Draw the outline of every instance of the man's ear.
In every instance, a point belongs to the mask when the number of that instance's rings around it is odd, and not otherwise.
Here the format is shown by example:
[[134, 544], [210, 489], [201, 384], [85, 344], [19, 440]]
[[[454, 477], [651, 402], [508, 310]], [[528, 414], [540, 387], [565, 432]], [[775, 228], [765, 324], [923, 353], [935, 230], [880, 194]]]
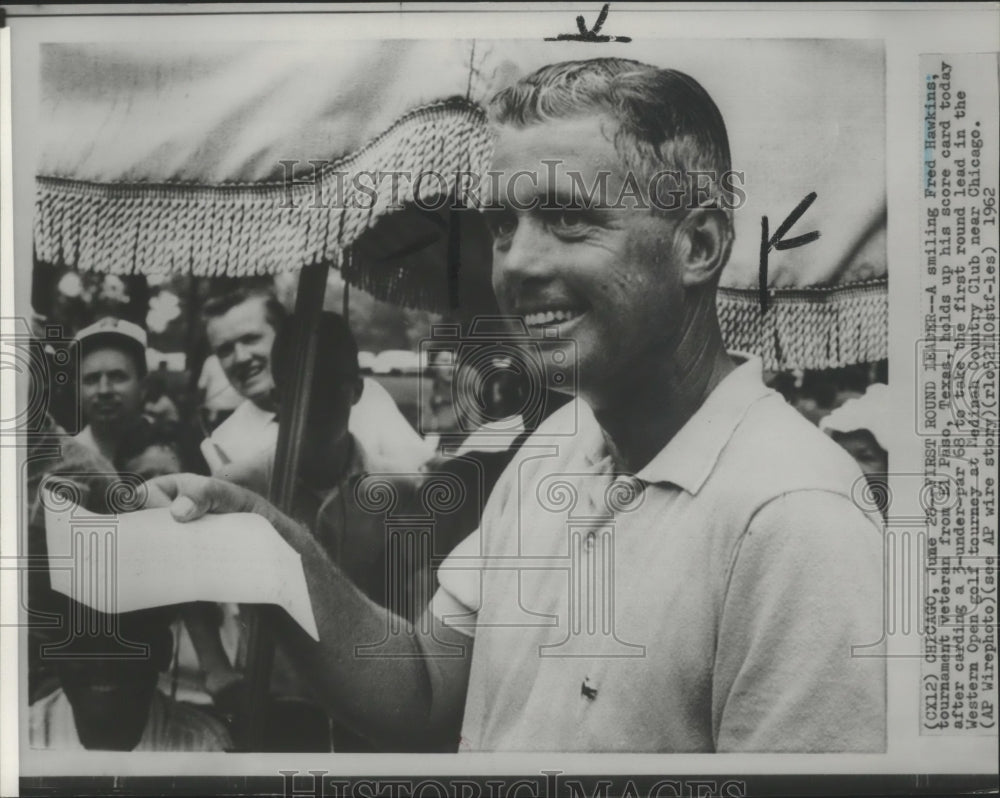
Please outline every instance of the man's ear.
[[354, 406], [359, 402], [364, 389], [363, 379], [360, 375], [354, 378], [351, 405]]
[[682, 270], [682, 280], [685, 287], [692, 288], [710, 283], [718, 277], [729, 258], [733, 240], [732, 224], [724, 212], [717, 209], [694, 209], [680, 222], [675, 240], [677, 245], [676, 252], [680, 259]]

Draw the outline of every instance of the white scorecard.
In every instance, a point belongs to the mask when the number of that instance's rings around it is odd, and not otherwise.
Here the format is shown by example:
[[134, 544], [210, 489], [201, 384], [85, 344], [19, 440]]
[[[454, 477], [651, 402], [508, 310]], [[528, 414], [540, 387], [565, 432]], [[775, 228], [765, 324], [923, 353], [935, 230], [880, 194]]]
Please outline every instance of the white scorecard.
[[315, 640], [319, 639], [300, 555], [289, 546], [266, 519], [253, 513], [213, 514], [185, 524], [175, 521], [165, 507], [106, 516], [92, 513], [70, 501], [61, 501], [47, 491], [44, 517], [52, 588], [98, 611], [116, 613], [195, 601], [272, 604], [282, 607]]

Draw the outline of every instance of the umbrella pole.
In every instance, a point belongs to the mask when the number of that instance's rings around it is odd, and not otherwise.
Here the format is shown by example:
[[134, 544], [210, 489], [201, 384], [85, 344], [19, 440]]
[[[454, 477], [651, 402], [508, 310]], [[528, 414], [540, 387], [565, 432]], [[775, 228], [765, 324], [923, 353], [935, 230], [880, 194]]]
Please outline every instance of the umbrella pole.
[[[295, 359], [291, 383], [279, 387], [280, 395], [279, 432], [269, 499], [284, 513], [291, 514], [310, 399], [310, 391], [316, 366], [316, 330], [323, 307], [329, 264], [324, 262], [305, 266], [300, 274], [294, 313], [299, 323], [295, 332], [298, 339], [292, 349]], [[245, 736], [243, 748], [248, 751], [262, 751], [274, 654], [274, 641], [271, 621], [280, 610], [274, 607], [256, 606], [249, 609], [247, 656], [247, 690], [243, 721], [240, 726]]]

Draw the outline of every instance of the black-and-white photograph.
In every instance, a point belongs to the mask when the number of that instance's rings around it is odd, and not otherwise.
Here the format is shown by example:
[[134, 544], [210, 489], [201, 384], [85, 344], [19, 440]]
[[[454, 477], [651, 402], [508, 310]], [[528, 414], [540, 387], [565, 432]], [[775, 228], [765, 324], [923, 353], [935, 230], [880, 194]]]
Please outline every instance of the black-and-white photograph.
[[[959, 726], [995, 737], [995, 597], [996, 520], [995, 481], [985, 484], [974, 554], [984, 558], [964, 644], [988, 657], [974, 667], [920, 636], [915, 655], [900, 654], [899, 604], [900, 482], [914, 447], [900, 438], [898, 374], [914, 383], [914, 343], [890, 345], [890, 287], [903, 280], [915, 308], [919, 271], [892, 254], [886, 41], [869, 35], [649, 35], [636, 16], [605, 7], [509, 38], [425, 33], [352, 36], [317, 31], [302, 39], [275, 26], [266, 36], [168, 36], [150, 24], [130, 36], [53, 36], [12, 55], [34, 122], [14, 133], [15, 227], [17, 302], [9, 332], [18, 386], [16, 474], [5, 473], [5, 498], [17, 496], [19, 741], [22, 776], [68, 775], [92, 753], [218, 753], [200, 772], [228, 774], [241, 754], [282, 754], [296, 773], [305, 754], [622, 754], [889, 755], [894, 748], [893, 669], [948, 660], [968, 703]], [[931, 139], [913, 156], [912, 177], [955, 194], [955, 214], [936, 235], [973, 239], [996, 213], [958, 212], [958, 192], [995, 184], [996, 147], [963, 119], [967, 90], [941, 88], [952, 70], [934, 76], [940, 103], [964, 103], [953, 130], [910, 124]], [[994, 414], [975, 429], [974, 483], [995, 453]], [[914, 680], [901, 726], [928, 721], [927, 692]], [[919, 155], [970, 147], [961, 176]], [[962, 534], [935, 485], [927, 516]], [[996, 301], [990, 287], [942, 303]], [[732, 781], [710, 794], [749, 794]], [[963, 402], [991, 395], [979, 380]]]

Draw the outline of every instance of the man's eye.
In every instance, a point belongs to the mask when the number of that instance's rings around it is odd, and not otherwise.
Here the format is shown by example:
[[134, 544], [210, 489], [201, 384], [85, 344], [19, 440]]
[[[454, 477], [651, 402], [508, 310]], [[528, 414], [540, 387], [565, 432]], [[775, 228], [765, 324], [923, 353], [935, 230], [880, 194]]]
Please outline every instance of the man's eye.
[[558, 235], [573, 235], [582, 233], [591, 225], [584, 210], [569, 208], [565, 208], [552, 211], [546, 214], [546, 221], [549, 227]]
[[517, 225], [516, 217], [511, 213], [505, 210], [497, 209], [487, 209], [484, 213], [485, 220], [490, 231], [494, 238], [506, 238], [513, 234]]

